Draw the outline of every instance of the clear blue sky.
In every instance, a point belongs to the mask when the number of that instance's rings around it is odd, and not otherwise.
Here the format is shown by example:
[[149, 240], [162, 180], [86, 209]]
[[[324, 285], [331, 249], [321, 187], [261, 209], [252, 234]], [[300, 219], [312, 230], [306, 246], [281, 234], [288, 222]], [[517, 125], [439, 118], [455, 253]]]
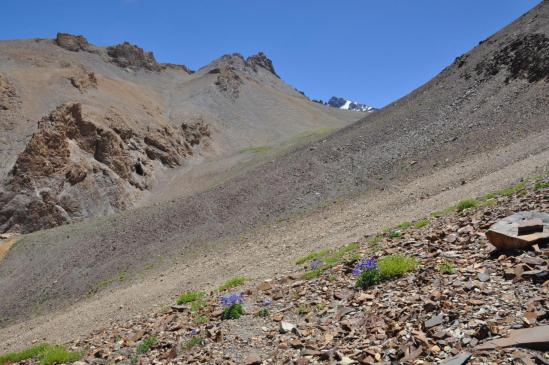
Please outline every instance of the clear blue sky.
[[313, 98], [327, 99], [335, 95], [380, 107], [406, 94], [430, 79], [454, 59], [537, 4], [539, 0], [354, 0], [348, 1], [298, 0], [89, 0], [2, 0], [0, 39], [29, 38], [53, 38], [58, 31], [85, 35], [92, 44], [107, 45], [128, 41], [154, 52], [158, 61], [185, 64], [196, 70], [223, 54], [237, 52], [247, 56], [262, 50], [273, 60], [277, 72], [289, 83]]

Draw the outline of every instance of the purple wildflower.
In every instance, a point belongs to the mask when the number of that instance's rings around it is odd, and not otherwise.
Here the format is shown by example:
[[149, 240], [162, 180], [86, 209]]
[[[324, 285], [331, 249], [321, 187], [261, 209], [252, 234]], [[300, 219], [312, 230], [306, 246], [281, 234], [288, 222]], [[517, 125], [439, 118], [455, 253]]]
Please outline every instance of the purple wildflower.
[[232, 294], [223, 296], [220, 300], [221, 304], [223, 308], [229, 308], [237, 304], [241, 304], [243, 303], [243, 299], [241, 294], [239, 293], [234, 293]]
[[359, 276], [361, 275], [363, 271], [373, 270], [378, 268], [378, 264], [376, 259], [373, 257], [369, 258], [365, 257], [361, 259], [361, 261], [354, 267], [353, 272], [352, 272], [354, 276]]
[[192, 328], [191, 333], [192, 337], [193, 336], [197, 335], [200, 331], [198, 328]]
[[262, 304], [264, 306], [270, 306], [272, 304], [272, 300], [268, 299], [265, 299]]
[[310, 266], [311, 270], [315, 270], [319, 268], [321, 266], [322, 262], [319, 260], [317, 259], [313, 261], [310, 264]]

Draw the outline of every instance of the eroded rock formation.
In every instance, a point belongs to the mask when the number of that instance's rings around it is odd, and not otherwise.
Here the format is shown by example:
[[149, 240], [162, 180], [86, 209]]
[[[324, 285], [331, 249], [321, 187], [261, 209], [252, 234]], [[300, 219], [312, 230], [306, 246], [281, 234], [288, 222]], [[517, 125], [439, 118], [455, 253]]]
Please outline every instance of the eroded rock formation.
[[8, 81], [6, 77], [0, 74], [0, 110], [10, 110], [14, 108], [16, 103], [15, 99], [16, 97], [16, 92], [14, 88]]
[[82, 72], [74, 75], [69, 78], [69, 80], [74, 87], [78, 89], [83, 94], [87, 89], [92, 88], [97, 88], [97, 79], [94, 72]]
[[70, 51], [76, 52], [81, 51], [90, 51], [90, 45], [85, 37], [81, 35], [74, 35], [66, 33], [57, 33], [55, 41], [57, 45], [61, 47]]
[[275, 71], [272, 61], [262, 52], [259, 52], [258, 54], [248, 57], [246, 61], [248, 65], [250, 65], [255, 71], [258, 66], [263, 68], [267, 70], [277, 77], [279, 77]]
[[118, 45], [107, 47], [107, 52], [114, 63], [123, 68], [140, 69], [146, 69], [150, 71], [160, 71], [161, 67], [157, 62], [152, 52], [145, 52], [141, 47], [125, 42]]
[[239, 97], [240, 85], [243, 83], [241, 77], [236, 73], [232, 67], [228, 66], [225, 66], [221, 68], [215, 68], [209, 72], [213, 74], [217, 74], [217, 78], [215, 84], [221, 92], [223, 94], [230, 99], [235, 100]]
[[142, 190], [150, 189], [154, 181], [155, 164], [159, 163], [171, 167], [177, 166], [193, 153], [192, 147], [201, 143], [202, 139], [210, 135], [209, 128], [201, 121], [183, 125], [178, 130], [169, 126], [145, 133], [131, 129], [119, 118], [97, 115], [76, 102], [61, 106], [38, 122], [38, 131], [32, 136], [25, 149], [18, 157], [7, 179], [0, 190], [0, 231], [29, 232], [79, 220], [86, 217], [109, 214], [129, 207]]

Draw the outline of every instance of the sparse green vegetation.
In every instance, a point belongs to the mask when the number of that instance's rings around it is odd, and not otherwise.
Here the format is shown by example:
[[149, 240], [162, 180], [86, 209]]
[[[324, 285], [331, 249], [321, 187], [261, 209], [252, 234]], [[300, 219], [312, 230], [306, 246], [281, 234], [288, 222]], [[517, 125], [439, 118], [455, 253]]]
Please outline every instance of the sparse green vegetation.
[[241, 317], [244, 313], [244, 308], [242, 304], [238, 303], [224, 309], [222, 317], [222, 319], [226, 320], [229, 319], [237, 319]]
[[360, 246], [358, 243], [354, 242], [346, 245], [333, 252], [333, 253], [326, 257], [322, 259], [322, 261], [325, 265], [329, 266], [333, 266], [341, 262], [345, 255], [355, 252]]
[[258, 315], [260, 317], [268, 317], [269, 315], [269, 310], [267, 308], [263, 308], [259, 310]]
[[406, 273], [415, 270], [418, 265], [416, 258], [404, 255], [398, 254], [383, 257], [378, 260], [374, 258], [363, 257], [361, 261], [357, 264], [353, 270], [353, 275], [357, 276], [356, 287], [359, 288], [366, 288], [370, 286], [378, 284], [384, 280], [388, 280], [402, 276]]
[[49, 346], [41, 353], [40, 358], [40, 364], [45, 365], [62, 364], [71, 363], [77, 361], [82, 357], [81, 353], [67, 351], [63, 346]]
[[311, 270], [308, 271], [303, 274], [303, 279], [307, 280], [311, 280], [320, 276], [321, 276], [324, 271], [324, 269], [320, 268], [319, 269]]
[[81, 353], [67, 351], [64, 347], [46, 344], [40, 344], [19, 352], [13, 352], [0, 356], [0, 365], [19, 362], [24, 360], [33, 359], [39, 360], [42, 365], [51, 365], [59, 363], [68, 363], [77, 361], [82, 357]]
[[488, 193], [484, 195], [483, 200], [485, 200], [485, 201], [497, 198], [497, 195], [493, 193]]
[[207, 323], [211, 320], [210, 319], [208, 316], [203, 315], [199, 315], [195, 317], [195, 323], [199, 325]]
[[225, 282], [219, 287], [219, 291], [223, 291], [239, 286], [244, 284], [247, 278], [240, 276], [229, 279]]
[[443, 274], [454, 274], [455, 272], [455, 265], [451, 262], [444, 260], [446, 261], [444, 261], [438, 265], [438, 271]]
[[190, 291], [183, 294], [177, 299], [176, 303], [179, 305], [194, 302], [202, 298], [204, 294], [203, 292], [197, 291]]
[[381, 280], [381, 277], [380, 270], [377, 268], [369, 270], [367, 270], [362, 272], [359, 276], [356, 283], [356, 287], [359, 288], [366, 288], [370, 286], [378, 284]]
[[308, 314], [311, 310], [311, 306], [307, 304], [303, 303], [305, 304], [300, 304], [300, 306], [298, 308], [298, 314], [300, 315], [304, 315]]
[[465, 199], [463, 200], [462, 200], [456, 204], [455, 209], [459, 212], [463, 211], [464, 210], [476, 207], [478, 205], [478, 201], [474, 199]]
[[429, 225], [430, 221], [427, 219], [422, 219], [415, 222], [414, 226], [416, 229], [420, 229], [428, 225]]
[[379, 268], [382, 280], [385, 280], [402, 276], [406, 273], [414, 270], [417, 268], [418, 264], [416, 259], [412, 257], [400, 254], [396, 254], [383, 257], [380, 259], [378, 261]]
[[296, 261], [296, 264], [299, 265], [303, 264], [307, 262], [312, 261], [321, 257], [325, 256], [330, 252], [330, 248], [325, 248], [318, 251], [313, 252], [300, 258]]
[[157, 338], [154, 336], [150, 336], [141, 341], [137, 347], [137, 352], [140, 354], [144, 354], [150, 351], [152, 347], [156, 345], [157, 343]]
[[204, 339], [202, 337], [198, 336], [194, 336], [189, 339], [182, 344], [182, 349], [186, 351], [187, 351], [197, 346], [199, 346], [203, 344], [204, 343]]
[[119, 282], [123, 282], [125, 281], [127, 277], [127, 272], [125, 271], [121, 271], [123, 272], [119, 272], [118, 277]]
[[404, 222], [400, 224], [396, 227], [400, 230], [405, 230], [411, 227], [412, 225], [412, 223], [410, 222]]
[[535, 184], [535, 189], [537, 190], [541, 190], [548, 189], [549, 187], [549, 182], [543, 182]]
[[524, 189], [525, 188], [525, 184], [524, 183], [520, 183], [516, 185], [515, 186], [499, 190], [497, 193], [498, 195], [505, 196], [511, 196], [518, 192], [519, 191]]
[[194, 300], [196, 301], [191, 302], [191, 306], [190, 310], [192, 313], [196, 313], [206, 305], [206, 302], [201, 299]]

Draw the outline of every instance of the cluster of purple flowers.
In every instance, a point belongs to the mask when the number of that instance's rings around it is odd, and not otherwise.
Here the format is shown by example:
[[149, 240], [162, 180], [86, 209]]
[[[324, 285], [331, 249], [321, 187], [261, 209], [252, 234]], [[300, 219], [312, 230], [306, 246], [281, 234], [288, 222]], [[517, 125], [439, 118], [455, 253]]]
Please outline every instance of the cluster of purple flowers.
[[316, 270], [321, 266], [322, 262], [319, 260], [317, 259], [313, 261], [310, 264], [311, 271], [312, 270]]
[[360, 260], [360, 262], [354, 267], [353, 272], [352, 272], [354, 276], [359, 276], [365, 271], [371, 270], [378, 269], [378, 264], [377, 260], [373, 257], [369, 258], [365, 257]]
[[238, 293], [234, 293], [232, 294], [223, 296], [220, 300], [222, 308], [229, 308], [233, 306], [234, 305], [243, 303], [243, 299], [242, 294]]

